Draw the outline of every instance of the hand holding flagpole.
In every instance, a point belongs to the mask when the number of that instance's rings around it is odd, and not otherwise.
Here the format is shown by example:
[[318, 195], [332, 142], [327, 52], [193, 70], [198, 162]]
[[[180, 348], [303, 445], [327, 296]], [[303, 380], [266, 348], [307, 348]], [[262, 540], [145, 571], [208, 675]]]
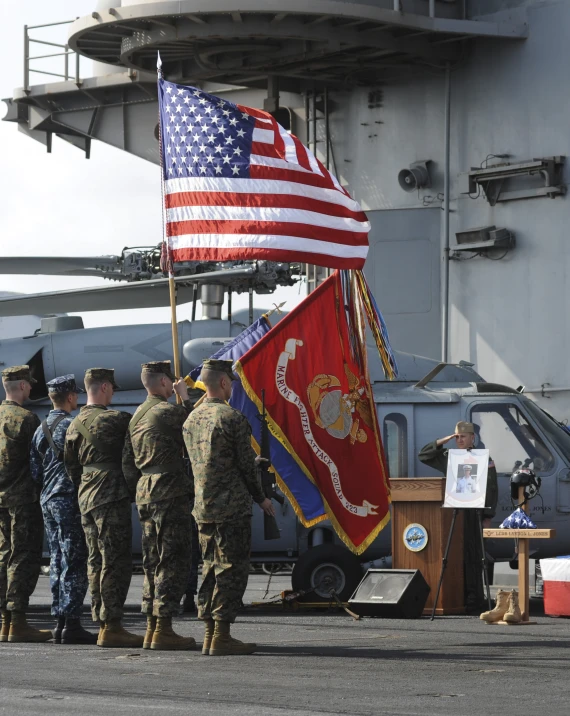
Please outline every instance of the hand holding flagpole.
[[[169, 271], [169, 289], [171, 312], [172, 335], [173, 345], [174, 373], [177, 379], [181, 377], [180, 364], [178, 335], [176, 309], [176, 287], [173, 274]], [[182, 404], [182, 398], [177, 392], [176, 399], [178, 404]]]

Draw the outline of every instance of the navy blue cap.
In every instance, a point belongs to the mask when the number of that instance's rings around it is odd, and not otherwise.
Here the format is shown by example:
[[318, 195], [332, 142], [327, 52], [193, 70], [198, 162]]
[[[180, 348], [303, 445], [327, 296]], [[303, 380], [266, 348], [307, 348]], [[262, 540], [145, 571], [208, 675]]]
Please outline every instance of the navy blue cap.
[[46, 383], [49, 393], [53, 394], [62, 393], [83, 393], [84, 391], [77, 386], [74, 374], [69, 374], [58, 377]]

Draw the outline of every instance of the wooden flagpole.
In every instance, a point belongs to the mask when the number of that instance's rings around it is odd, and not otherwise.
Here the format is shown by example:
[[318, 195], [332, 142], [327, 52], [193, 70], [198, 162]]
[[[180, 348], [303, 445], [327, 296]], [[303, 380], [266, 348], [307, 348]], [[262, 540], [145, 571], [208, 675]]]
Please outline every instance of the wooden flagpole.
[[[172, 330], [174, 374], [177, 379], [181, 377], [178, 331], [177, 325], [176, 306], [176, 286], [174, 278], [172, 262], [167, 238], [164, 233], [165, 229], [164, 212], [164, 173], [162, 159], [162, 132], [160, 110], [160, 90], [159, 92], [159, 147], [161, 179], [161, 196], [163, 235], [163, 258], [168, 268], [169, 282], [169, 296], [171, 312], [171, 324]], [[163, 78], [160, 53], [157, 53], [157, 67], [158, 81]], [[181, 404], [183, 399], [176, 393], [177, 404]]]
[[181, 377], [178, 333], [177, 327], [176, 304], [176, 286], [173, 273], [169, 273], [169, 289], [171, 314], [173, 349], [174, 365], [174, 373], [177, 378]]

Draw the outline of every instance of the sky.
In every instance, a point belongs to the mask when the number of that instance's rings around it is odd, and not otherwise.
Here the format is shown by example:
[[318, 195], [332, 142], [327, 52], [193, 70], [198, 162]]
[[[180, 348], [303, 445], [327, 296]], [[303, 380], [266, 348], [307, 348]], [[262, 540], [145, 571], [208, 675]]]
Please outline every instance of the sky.
[[[79, 150], [54, 136], [52, 154], [47, 153], [45, 146], [20, 133], [15, 123], [0, 122], [0, 256], [67, 256], [119, 254], [125, 246], [156, 245], [162, 240], [161, 217], [160, 178], [157, 166], [99, 142], [92, 143], [90, 160]], [[12, 97], [14, 89], [23, 85], [23, 26], [68, 20], [91, 13], [97, 5], [96, 0], [21, 0], [11, 4], [9, 15], [5, 3], [0, 11], [0, 61], [3, 71], [0, 75], [0, 98]], [[4, 276], [0, 274], [0, 292], [9, 291], [31, 293], [104, 285], [103, 279], [44, 276]], [[86, 327], [135, 323], [170, 322], [170, 310], [166, 308], [81, 313]], [[290, 310], [305, 294], [297, 288], [279, 289], [271, 296], [255, 296], [255, 307], [271, 308], [274, 302], [288, 301], [284, 310]], [[32, 37], [65, 43], [69, 27], [65, 26], [33, 31]], [[45, 61], [36, 61], [34, 66], [62, 71], [52, 63], [59, 63], [63, 57]], [[178, 307], [178, 320], [190, 319], [191, 303]], [[247, 305], [247, 296], [234, 296], [234, 311]], [[91, 62], [83, 61], [81, 76], [92, 76]], [[43, 83], [46, 79], [44, 75], [31, 74], [31, 84]], [[6, 106], [1, 102], [0, 116], [4, 116]], [[36, 49], [48, 46], [36, 45], [35, 54], [44, 54]]]

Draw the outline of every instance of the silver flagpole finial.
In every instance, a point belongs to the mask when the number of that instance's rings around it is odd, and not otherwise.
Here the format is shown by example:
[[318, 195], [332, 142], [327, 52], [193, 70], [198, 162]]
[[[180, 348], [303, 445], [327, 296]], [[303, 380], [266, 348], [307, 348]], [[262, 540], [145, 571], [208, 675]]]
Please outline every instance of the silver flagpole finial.
[[162, 76], [162, 63], [161, 59], [160, 54], [161, 53], [157, 52], [157, 70], [159, 75]]

